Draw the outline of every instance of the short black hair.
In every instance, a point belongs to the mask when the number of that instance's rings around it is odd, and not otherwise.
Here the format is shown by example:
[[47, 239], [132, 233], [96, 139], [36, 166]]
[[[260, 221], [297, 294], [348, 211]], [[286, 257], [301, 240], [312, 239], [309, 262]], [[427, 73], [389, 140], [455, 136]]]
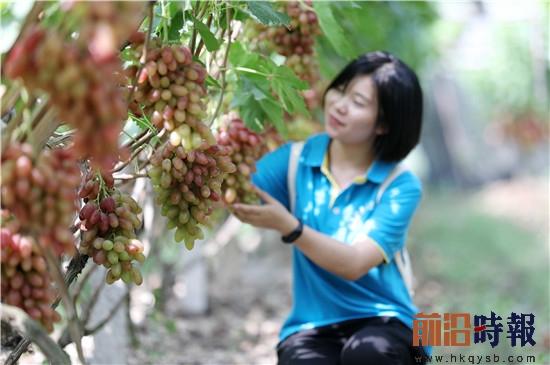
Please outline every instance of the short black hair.
[[325, 91], [323, 100], [329, 90], [343, 86], [346, 87], [356, 76], [368, 75], [372, 77], [378, 93], [378, 114], [377, 125], [382, 125], [387, 129], [387, 133], [376, 137], [374, 143], [374, 151], [376, 158], [385, 161], [399, 161], [405, 158], [418, 143], [421, 135], [423, 101], [421, 88], [416, 74], [410, 67], [393, 55], [384, 51], [376, 51], [364, 54], [351, 62], [334, 78]]

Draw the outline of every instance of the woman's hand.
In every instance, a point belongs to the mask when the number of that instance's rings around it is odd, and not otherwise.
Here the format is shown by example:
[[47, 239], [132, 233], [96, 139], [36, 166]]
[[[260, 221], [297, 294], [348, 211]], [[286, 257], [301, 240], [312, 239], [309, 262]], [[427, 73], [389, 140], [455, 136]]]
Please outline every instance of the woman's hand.
[[257, 227], [272, 229], [279, 231], [282, 235], [286, 235], [294, 230], [298, 225], [298, 221], [282, 204], [267, 193], [256, 187], [253, 187], [265, 204], [261, 205], [237, 204], [230, 205], [230, 211], [241, 221]]

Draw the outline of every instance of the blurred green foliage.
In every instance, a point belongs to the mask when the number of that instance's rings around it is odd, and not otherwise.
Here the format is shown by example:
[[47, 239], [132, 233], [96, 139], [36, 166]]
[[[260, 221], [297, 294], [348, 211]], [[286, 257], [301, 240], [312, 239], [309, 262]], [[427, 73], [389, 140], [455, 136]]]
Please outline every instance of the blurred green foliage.
[[409, 2], [347, 1], [345, 2], [318, 2], [314, 3], [324, 35], [318, 38], [317, 50], [322, 74], [326, 78], [330, 79], [353, 58], [370, 51], [385, 50], [395, 54], [401, 59], [412, 67], [418, 69], [428, 60], [437, 55], [437, 45], [432, 41], [430, 29], [437, 17], [437, 12], [432, 2]]
[[[547, 235], [543, 229], [535, 231], [520, 225], [510, 219], [493, 216], [481, 210], [476, 196], [454, 191], [427, 191], [412, 228], [410, 245], [411, 255], [420, 287], [416, 300], [420, 311], [445, 313], [460, 312], [489, 315], [491, 310], [502, 317], [503, 331], [500, 335], [499, 345], [493, 349], [487, 344], [477, 344], [464, 348], [442, 347], [434, 348], [434, 354], [455, 353], [484, 355], [493, 353], [503, 355], [521, 354], [538, 356], [544, 352], [544, 335], [549, 331], [550, 315], [548, 277], [549, 277]], [[507, 318], [511, 312], [522, 313], [533, 313], [535, 317], [535, 347], [510, 347], [510, 340], [506, 338]], [[422, 297], [423, 287], [437, 282], [436, 293], [429, 294], [430, 298]]]
[[[525, 21], [518, 21], [514, 22], [500, 22], [492, 25], [490, 36], [492, 40], [491, 50], [488, 54], [488, 59], [483, 62], [487, 66], [477, 69], [465, 70], [461, 76], [468, 91], [473, 99], [477, 100], [483, 119], [489, 121], [503, 113], [511, 113], [513, 117], [520, 117], [526, 114], [534, 113], [544, 120], [548, 120], [548, 93], [550, 89], [550, 69], [548, 63], [538, 70], [536, 63], [541, 61], [548, 49], [548, 27], [543, 26], [539, 29]], [[537, 82], [542, 88], [546, 88], [545, 95], [537, 93]], [[538, 30], [544, 32], [539, 34]]]
[[[510, 113], [515, 117], [535, 112], [543, 121], [548, 119], [548, 96], [550, 88], [550, 54], [548, 46], [550, 3], [544, 0], [532, 3], [539, 9], [540, 18], [513, 20], [475, 14], [473, 3], [463, 3], [464, 8], [472, 12], [470, 16], [463, 19], [444, 17], [440, 12], [440, 5], [434, 2], [360, 1], [344, 1], [340, 2], [313, 2], [325, 35], [318, 37], [317, 50], [322, 75], [329, 80], [350, 61], [361, 54], [376, 50], [385, 50], [393, 53], [423, 76], [437, 71], [440, 65], [449, 62], [455, 65], [460, 63], [461, 53], [454, 55], [448, 53], [468, 30], [474, 17], [484, 18], [484, 27], [489, 29], [491, 42], [484, 51], [488, 58], [480, 59], [476, 68], [452, 70], [456, 80], [476, 103], [479, 116], [475, 119], [483, 122], [493, 120], [500, 113]], [[537, 69], [537, 64], [543, 57], [544, 70]], [[546, 96], [536, 91], [546, 87]]]

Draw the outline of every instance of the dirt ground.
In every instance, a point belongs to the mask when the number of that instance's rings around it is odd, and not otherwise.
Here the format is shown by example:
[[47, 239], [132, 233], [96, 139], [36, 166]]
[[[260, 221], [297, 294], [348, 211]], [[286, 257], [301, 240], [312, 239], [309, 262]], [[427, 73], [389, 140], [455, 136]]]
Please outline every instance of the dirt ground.
[[255, 252], [244, 253], [234, 242], [230, 242], [214, 259], [209, 261], [209, 309], [207, 315], [197, 316], [186, 316], [179, 313], [176, 298], [168, 303], [165, 318], [172, 318], [175, 326], [163, 324], [163, 321], [148, 320], [138, 327], [137, 334], [141, 344], [128, 361], [133, 364], [231, 364], [250, 364], [259, 365], [276, 363], [275, 347], [278, 341], [278, 331], [291, 305], [290, 288], [290, 247], [268, 239]]

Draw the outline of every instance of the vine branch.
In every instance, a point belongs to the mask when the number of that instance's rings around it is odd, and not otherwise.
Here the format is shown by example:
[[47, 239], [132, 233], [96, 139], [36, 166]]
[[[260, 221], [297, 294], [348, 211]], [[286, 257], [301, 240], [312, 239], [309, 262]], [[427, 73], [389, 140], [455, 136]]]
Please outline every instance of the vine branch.
[[[19, 308], [5, 304], [1, 304], [2, 317], [20, 332], [24, 334], [26, 338], [31, 339], [33, 343], [35, 343], [52, 364], [70, 364], [70, 358], [53, 340], [46, 332], [41, 325], [29, 317], [24, 311]], [[13, 352], [12, 352], [6, 361], [6, 364], [10, 363]]]
[[42, 250], [48, 264], [49, 270], [56, 284], [67, 313], [68, 321], [68, 326], [73, 342], [75, 343], [79, 359], [84, 364], [86, 364], [82, 348], [81, 339], [80, 323], [76, 311], [74, 304], [71, 299], [68, 292], [68, 287], [66, 286], [64, 278], [60, 270], [57, 260], [49, 248], [46, 248]]
[[226, 87], [226, 74], [227, 70], [226, 67], [228, 59], [229, 52], [231, 47], [232, 36], [231, 25], [230, 13], [228, 8], [226, 8], [227, 30], [228, 38], [228, 42], [226, 50], [224, 56], [222, 67], [221, 66], [222, 72], [222, 80], [221, 91], [217, 106], [209, 125], [212, 125], [217, 116], [218, 115], [222, 105]]

